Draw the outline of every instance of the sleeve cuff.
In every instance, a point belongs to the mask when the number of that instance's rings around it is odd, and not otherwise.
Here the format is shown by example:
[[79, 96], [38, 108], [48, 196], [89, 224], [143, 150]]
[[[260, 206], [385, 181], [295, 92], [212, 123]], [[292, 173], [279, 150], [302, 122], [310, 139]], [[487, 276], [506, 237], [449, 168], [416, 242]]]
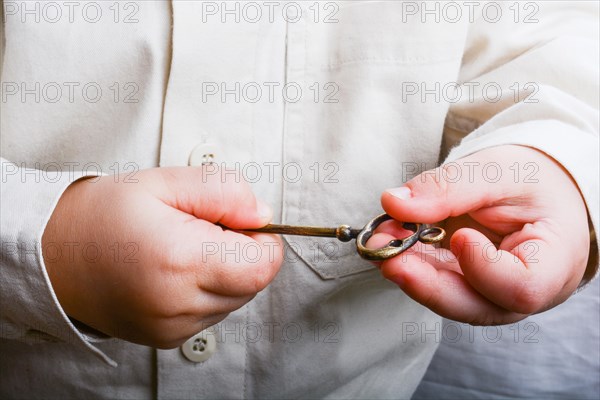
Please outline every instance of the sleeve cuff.
[[105, 339], [105, 337], [78, 329], [62, 308], [53, 289], [43, 261], [42, 250], [42, 236], [46, 226], [62, 194], [70, 184], [79, 179], [99, 175], [75, 171], [60, 171], [52, 172], [21, 168], [13, 163], [2, 159], [1, 211], [2, 271], [0, 277], [2, 283], [1, 288], [2, 313], [0, 322], [3, 324], [2, 337], [31, 343], [49, 341], [62, 341], [70, 343], [92, 353], [113, 367], [118, 364], [91, 343]]

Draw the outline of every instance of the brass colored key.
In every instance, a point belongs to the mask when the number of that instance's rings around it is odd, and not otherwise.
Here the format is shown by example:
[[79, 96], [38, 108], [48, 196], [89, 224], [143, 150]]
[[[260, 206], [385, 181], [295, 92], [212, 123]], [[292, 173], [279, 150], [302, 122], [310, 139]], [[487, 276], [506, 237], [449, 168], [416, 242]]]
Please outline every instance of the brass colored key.
[[415, 233], [403, 239], [395, 239], [391, 241], [384, 247], [377, 249], [370, 249], [365, 246], [367, 242], [373, 234], [376, 228], [382, 223], [393, 218], [386, 214], [381, 214], [369, 222], [361, 229], [353, 229], [347, 225], [342, 225], [336, 228], [330, 228], [307, 226], [299, 226], [271, 224], [261, 228], [244, 230], [246, 232], [254, 232], [317, 237], [327, 237], [336, 238], [344, 243], [356, 238], [357, 251], [362, 258], [372, 261], [382, 261], [397, 256], [418, 242], [426, 243], [430, 244], [440, 242], [445, 236], [445, 230], [439, 227], [435, 227], [429, 228], [422, 224], [416, 223], [403, 223], [404, 228]]

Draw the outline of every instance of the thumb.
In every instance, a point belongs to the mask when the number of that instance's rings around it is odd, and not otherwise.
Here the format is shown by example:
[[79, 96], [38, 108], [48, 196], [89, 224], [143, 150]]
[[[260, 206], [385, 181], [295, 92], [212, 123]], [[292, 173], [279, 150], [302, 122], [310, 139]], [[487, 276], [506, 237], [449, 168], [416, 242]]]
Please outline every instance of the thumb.
[[269, 223], [272, 218], [272, 210], [266, 203], [256, 198], [249, 185], [239, 174], [234, 173], [230, 170], [223, 170], [212, 164], [199, 167], [185, 167], [159, 168], [164, 184], [158, 196], [169, 205], [181, 211], [212, 223], [219, 223], [233, 229], [249, 229], [261, 227]]
[[434, 223], [450, 217], [462, 215], [474, 210], [490, 205], [495, 201], [507, 195], [506, 191], [512, 187], [501, 179], [494, 180], [471, 173], [474, 162], [466, 158], [423, 173], [407, 182], [404, 186], [387, 190], [382, 194], [381, 201], [384, 210], [396, 220], [408, 222]]

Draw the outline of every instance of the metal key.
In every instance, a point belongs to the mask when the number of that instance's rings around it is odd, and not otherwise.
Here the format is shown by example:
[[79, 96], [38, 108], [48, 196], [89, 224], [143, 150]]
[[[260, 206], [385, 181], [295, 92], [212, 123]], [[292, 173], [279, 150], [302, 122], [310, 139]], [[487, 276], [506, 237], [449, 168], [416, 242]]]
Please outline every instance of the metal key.
[[254, 232], [317, 237], [327, 237], [336, 238], [343, 242], [348, 242], [356, 238], [357, 253], [364, 259], [372, 261], [382, 261], [397, 256], [419, 242], [430, 244], [440, 242], [445, 236], [445, 230], [439, 227], [426, 227], [425, 225], [417, 223], [403, 223], [403, 228], [415, 233], [405, 238], [392, 240], [384, 247], [377, 249], [370, 249], [366, 247], [366, 243], [371, 237], [378, 225], [393, 218], [387, 214], [381, 214], [373, 219], [361, 229], [353, 229], [347, 225], [342, 225], [336, 228], [329, 228], [309, 226], [299, 226], [270, 224], [258, 229], [247, 229], [242, 231], [247, 232]]

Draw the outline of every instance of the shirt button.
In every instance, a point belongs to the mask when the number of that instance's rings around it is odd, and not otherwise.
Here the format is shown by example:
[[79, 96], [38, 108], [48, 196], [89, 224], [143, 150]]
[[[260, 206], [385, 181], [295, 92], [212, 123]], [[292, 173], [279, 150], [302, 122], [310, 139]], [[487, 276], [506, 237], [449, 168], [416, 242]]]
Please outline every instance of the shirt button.
[[207, 143], [201, 143], [194, 148], [191, 153], [189, 159], [188, 166], [199, 166], [210, 163], [216, 161], [217, 151], [217, 146], [213, 144]]
[[189, 339], [181, 346], [181, 351], [188, 360], [193, 362], [198, 363], [208, 360], [216, 351], [216, 340], [213, 332], [205, 330], [200, 332]]

